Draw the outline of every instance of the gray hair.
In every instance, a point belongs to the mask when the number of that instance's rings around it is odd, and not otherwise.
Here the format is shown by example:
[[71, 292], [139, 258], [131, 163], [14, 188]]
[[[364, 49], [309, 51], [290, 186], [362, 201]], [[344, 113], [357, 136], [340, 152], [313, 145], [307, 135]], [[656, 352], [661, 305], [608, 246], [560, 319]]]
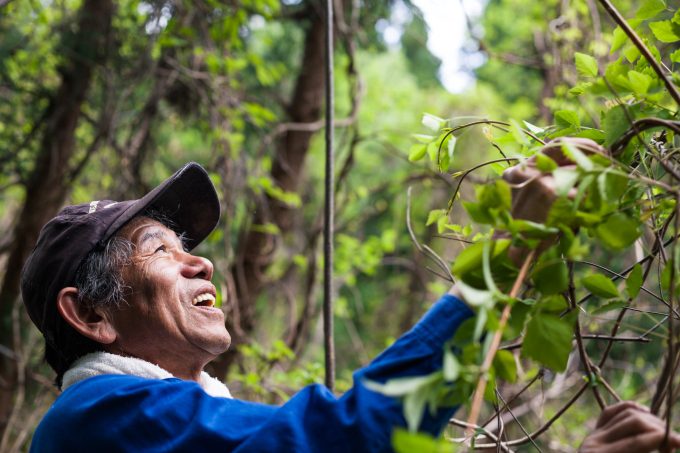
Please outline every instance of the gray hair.
[[75, 280], [75, 285], [78, 290], [78, 303], [107, 308], [120, 308], [125, 301], [125, 296], [130, 288], [123, 282], [122, 273], [124, 266], [128, 265], [134, 250], [134, 244], [128, 240], [114, 235], [106, 244], [104, 248], [90, 253], [78, 268]]

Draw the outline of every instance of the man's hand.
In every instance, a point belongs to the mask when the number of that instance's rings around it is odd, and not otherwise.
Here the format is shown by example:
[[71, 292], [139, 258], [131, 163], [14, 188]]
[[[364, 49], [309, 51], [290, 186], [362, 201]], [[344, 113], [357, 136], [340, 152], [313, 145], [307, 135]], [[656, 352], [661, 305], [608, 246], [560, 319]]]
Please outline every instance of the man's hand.
[[[512, 205], [512, 217], [540, 223], [545, 222], [551, 206], [556, 198], [554, 177], [550, 174], [543, 174], [536, 166], [537, 157], [533, 156], [524, 162], [509, 168], [503, 173], [503, 178], [513, 186]], [[606, 150], [590, 139], [569, 137], [561, 137], [550, 142], [541, 149], [540, 153], [552, 159], [561, 168], [576, 168], [575, 163], [565, 155], [562, 149], [563, 143], [578, 149], [585, 154], [605, 154]]]
[[[503, 179], [512, 186], [512, 205], [511, 214], [513, 218], [527, 220], [539, 223], [545, 223], [553, 203], [557, 197], [554, 178], [551, 174], [541, 172], [537, 167], [537, 157], [533, 156], [524, 162], [506, 169], [503, 174]], [[575, 163], [565, 155], [562, 148], [565, 143], [578, 149], [585, 154], [606, 154], [606, 150], [592, 140], [584, 138], [561, 137], [547, 143], [539, 152], [550, 158], [561, 168], [576, 168]], [[511, 259], [519, 268], [529, 250], [512, 246], [507, 253]], [[459, 288], [455, 285], [448, 292], [464, 301], [462, 294]], [[496, 238], [509, 236], [507, 232], [498, 231], [494, 234]], [[539, 248], [539, 251], [549, 245], [550, 240], [546, 240]], [[572, 189], [568, 196], [573, 197], [577, 189]]]
[[663, 445], [666, 426], [665, 422], [649, 412], [648, 408], [629, 401], [624, 401], [605, 408], [602, 412], [597, 422], [596, 428], [584, 441], [579, 450], [580, 453], [641, 453], [655, 451], [665, 447], [664, 451], [680, 448], [680, 435], [674, 432], [669, 433], [667, 445]]

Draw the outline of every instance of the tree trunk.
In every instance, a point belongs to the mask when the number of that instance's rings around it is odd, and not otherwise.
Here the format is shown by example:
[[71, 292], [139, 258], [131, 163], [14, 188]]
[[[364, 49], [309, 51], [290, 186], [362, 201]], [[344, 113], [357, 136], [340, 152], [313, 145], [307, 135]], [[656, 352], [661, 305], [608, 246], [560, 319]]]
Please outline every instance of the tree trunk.
[[[239, 325], [234, 327], [232, 318], [227, 321], [232, 337], [232, 348], [217, 361], [213, 365], [217, 373], [224, 374], [233, 362], [238, 352], [238, 346], [254, 328], [254, 309], [257, 298], [264, 289], [264, 274], [272, 261], [275, 248], [274, 236], [251, 229], [246, 235], [239, 248], [232, 272], [237, 294], [235, 311], [239, 312]], [[309, 8], [310, 25], [307, 31], [301, 68], [290, 104], [289, 113], [291, 121], [297, 123], [310, 123], [320, 120], [324, 100], [325, 28], [324, 19], [315, 9]], [[282, 135], [277, 145], [271, 171], [271, 178], [282, 189], [289, 192], [298, 192], [305, 161], [313, 131], [296, 131], [290, 130]], [[292, 229], [297, 210], [271, 197], [267, 197], [265, 206], [258, 206], [252, 221], [253, 226], [272, 222], [278, 226], [282, 235]]]
[[[63, 42], [72, 44], [65, 52], [67, 56], [60, 71], [61, 84], [56, 94], [52, 97], [47, 109], [40, 147], [36, 157], [34, 169], [26, 184], [26, 197], [13, 233], [14, 240], [9, 255], [5, 274], [0, 291], [0, 319], [3, 324], [0, 334], [0, 343], [12, 349], [11, 340], [12, 336], [11, 311], [19, 296], [20, 272], [25, 261], [37, 239], [41, 227], [54, 216], [63, 203], [70, 187], [69, 175], [71, 158], [75, 147], [75, 133], [81, 111], [96, 66], [105, 59], [113, 8], [112, 0], [85, 0], [77, 16], [77, 33]], [[2, 383], [0, 390], [0, 431], [4, 430], [12, 404], [16, 375], [15, 362], [0, 354], [0, 376]]]

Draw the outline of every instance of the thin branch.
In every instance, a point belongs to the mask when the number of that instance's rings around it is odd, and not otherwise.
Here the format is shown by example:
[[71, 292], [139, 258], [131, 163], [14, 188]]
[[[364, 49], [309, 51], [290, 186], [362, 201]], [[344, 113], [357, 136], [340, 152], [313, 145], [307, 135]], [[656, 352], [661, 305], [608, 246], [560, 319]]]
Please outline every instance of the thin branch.
[[[590, 359], [586, 352], [581, 336], [580, 323], [577, 315], [574, 327], [574, 332], [581, 362], [587, 374], [587, 380], [590, 384], [595, 398], [601, 410], [606, 406], [598, 390], [596, 385], [593, 385], [593, 379], [595, 376]], [[572, 309], [576, 309], [576, 302], [574, 282], [573, 262], [568, 262], [569, 275], [568, 300]]]
[[411, 199], [411, 189], [410, 185], [407, 190], [407, 207], [406, 218], [407, 228], [412, 241], [416, 247], [420, 252], [434, 261], [448, 276], [450, 282], [454, 282], [455, 280], [448, 266], [441, 257], [434, 252], [431, 248], [426, 245], [420, 244], [413, 230], [410, 219]]
[[636, 136], [639, 132], [656, 127], [661, 127], [670, 129], [680, 134], [680, 121], [665, 120], [660, 118], [643, 118], [632, 122], [631, 127], [611, 145], [610, 149], [613, 155], [617, 154], [625, 148], [632, 138]]
[[[518, 419], [510, 408], [508, 406], [508, 411], [516, 423], [520, 428], [527, 438], [528, 437], [532, 444], [537, 450], [539, 453], [543, 451], [540, 448], [535, 442], [531, 436]], [[497, 391], [496, 393], [498, 398], [503, 402], [506, 407], [507, 405], [503, 399], [502, 395]], [[501, 420], [501, 417], [498, 419]]]
[[456, 197], [457, 197], [461, 187], [464, 180], [469, 174], [478, 169], [491, 164], [502, 162], [515, 162], [521, 160], [517, 158], [502, 158], [488, 161], [474, 166], [465, 171], [461, 174], [459, 178], [458, 183], [450, 199], [448, 204], [447, 213], [450, 213], [453, 207]]
[[[498, 328], [495, 332], [486, 355], [479, 372], [480, 376], [472, 401], [468, 422], [471, 425], [476, 425], [479, 417], [484, 392], [488, 379], [488, 372], [490, 369], [494, 358], [500, 344], [501, 338], [511, 312], [512, 304], [506, 304], [502, 313]], [[528, 273], [530, 265], [532, 264], [536, 251], [532, 249], [526, 257], [522, 265], [509, 294], [509, 298], [514, 298], [518, 295], [522, 285]], [[469, 436], [474, 433], [470, 430], [465, 433]]]
[[631, 40], [644, 56], [662, 81], [663, 81], [671, 96], [680, 107], [680, 93], [664, 72], [661, 66], [654, 57], [651, 52], [636, 33], [628, 24], [615, 7], [611, 3], [609, 0], [599, 0], [604, 8]]

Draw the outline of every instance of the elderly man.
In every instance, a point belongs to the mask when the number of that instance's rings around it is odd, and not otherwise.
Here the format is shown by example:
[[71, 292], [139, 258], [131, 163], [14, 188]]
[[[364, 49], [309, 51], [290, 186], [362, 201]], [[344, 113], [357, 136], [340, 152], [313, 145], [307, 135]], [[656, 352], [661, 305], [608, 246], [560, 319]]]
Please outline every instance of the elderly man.
[[[214, 229], [220, 215], [219, 200], [204, 168], [191, 162], [141, 199], [121, 202], [99, 201], [65, 208], [44, 227], [22, 274], [22, 295], [29, 315], [45, 337], [47, 361], [57, 373], [56, 381], [62, 392], [35, 432], [31, 451], [279, 451], [283, 452], [322, 451], [391, 451], [390, 439], [393, 427], [405, 425], [400, 402], [367, 389], [365, 379], [381, 382], [394, 377], [428, 374], [440, 368], [443, 345], [474, 312], [451, 293], [436, 303], [415, 327], [354, 376], [354, 387], [338, 399], [323, 386], [315, 385], [303, 389], [282, 406], [272, 406], [232, 399], [226, 386], [203, 371], [205, 365], [228, 348], [230, 341], [222, 311], [214, 306], [216, 291], [212, 284], [213, 264], [189, 252]], [[665, 431], [659, 420], [629, 403], [603, 414], [599, 428], [584, 444], [584, 451], [608, 451], [606, 446], [629, 445], [632, 437], [643, 439], [633, 451], [647, 451], [660, 446]], [[419, 429], [436, 435], [445, 427], [454, 408], [426, 414]], [[673, 434], [670, 446], [680, 446], [680, 439]], [[544, 202], [535, 209], [547, 210]]]

